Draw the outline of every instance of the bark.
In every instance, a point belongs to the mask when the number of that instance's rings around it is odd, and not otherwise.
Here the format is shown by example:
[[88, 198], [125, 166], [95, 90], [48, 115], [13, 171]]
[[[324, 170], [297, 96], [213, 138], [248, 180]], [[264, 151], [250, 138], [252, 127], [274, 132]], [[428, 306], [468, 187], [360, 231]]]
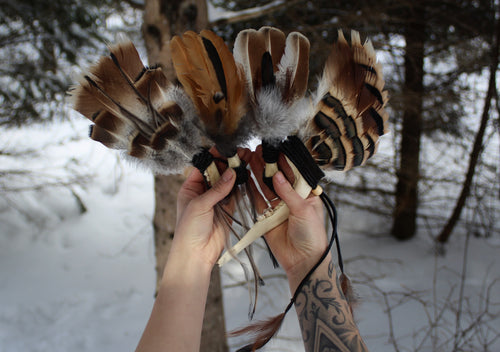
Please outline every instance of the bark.
[[[188, 30], [199, 31], [207, 26], [208, 20], [206, 0], [146, 0], [144, 11], [144, 21], [142, 29], [150, 65], [160, 64], [170, 81], [175, 81], [175, 74], [171, 60], [169, 41], [173, 35], [180, 34]], [[155, 209], [153, 221], [157, 279], [157, 285], [162, 275], [174, 235], [176, 219], [176, 199], [178, 191], [185, 177], [178, 175], [170, 176], [156, 175], [155, 180]], [[212, 272], [211, 280], [202, 332], [201, 351], [220, 352], [228, 351], [226, 339], [220, 273], [217, 265]]]
[[496, 91], [496, 72], [499, 62], [500, 38], [500, 20], [497, 19], [496, 27], [495, 42], [492, 48], [490, 70], [490, 75], [488, 89], [484, 104], [480, 126], [476, 134], [469, 160], [469, 164], [461, 192], [458, 198], [454, 209], [448, 221], [437, 238], [438, 242], [443, 243], [447, 242], [452, 233], [453, 230], [460, 217], [461, 212], [466, 202], [466, 200], [470, 192], [475, 171], [483, 146], [483, 139], [488, 122], [491, 103]]
[[413, 7], [408, 19], [405, 30], [406, 49], [405, 54], [405, 80], [403, 89], [404, 103], [400, 157], [400, 164], [397, 172], [396, 199], [393, 217], [393, 225], [391, 234], [398, 239], [403, 240], [413, 237], [416, 231], [416, 226], [418, 203], [419, 164], [420, 142], [422, 131], [422, 118], [424, 87], [423, 88], [424, 66], [425, 22], [425, 5], [419, 2]]

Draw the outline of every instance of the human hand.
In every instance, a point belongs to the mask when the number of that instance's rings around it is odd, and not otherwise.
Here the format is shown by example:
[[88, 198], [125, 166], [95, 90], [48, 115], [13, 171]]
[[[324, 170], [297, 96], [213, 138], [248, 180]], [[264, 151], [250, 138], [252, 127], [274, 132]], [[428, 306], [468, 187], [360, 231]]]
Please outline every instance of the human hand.
[[215, 211], [214, 207], [217, 203], [225, 198], [230, 192], [236, 179], [234, 170], [229, 168], [222, 175], [219, 181], [214, 184], [211, 188], [207, 190], [203, 176], [197, 169], [193, 169], [179, 191], [177, 201], [177, 218], [176, 229], [172, 245], [171, 253], [175, 253], [184, 257], [200, 260], [211, 269], [223, 249], [225, 241], [226, 230], [223, 225], [214, 220]]
[[[285, 202], [290, 211], [288, 220], [267, 233], [265, 238], [274, 255], [287, 274], [292, 291], [293, 292], [303, 278], [319, 259], [327, 246], [327, 239], [321, 200], [316, 196], [311, 195], [305, 200], [297, 193], [282, 172], [278, 172], [273, 178], [273, 183], [276, 194], [264, 185], [261, 179], [264, 163], [260, 155], [260, 147], [258, 147], [251, 162], [252, 169], [258, 180], [265, 197], [270, 200], [277, 196]], [[268, 206], [262, 197], [256, 197], [257, 210], [261, 212]], [[284, 158], [279, 161], [280, 167], [290, 178], [291, 174]], [[278, 201], [274, 201], [271, 206], [276, 206]]]

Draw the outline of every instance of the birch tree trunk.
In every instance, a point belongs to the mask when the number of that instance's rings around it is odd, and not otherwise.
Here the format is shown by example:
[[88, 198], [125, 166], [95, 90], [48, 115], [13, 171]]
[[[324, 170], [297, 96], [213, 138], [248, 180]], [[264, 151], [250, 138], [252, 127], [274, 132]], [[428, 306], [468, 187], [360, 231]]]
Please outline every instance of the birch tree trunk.
[[[175, 73], [172, 63], [169, 43], [172, 36], [191, 30], [198, 32], [207, 26], [208, 20], [206, 0], [146, 0], [145, 5], [142, 31], [145, 42], [150, 65], [160, 64], [170, 81], [175, 81]], [[168, 255], [175, 230], [176, 212], [176, 199], [178, 191], [185, 177], [179, 175], [169, 176], [157, 175], [154, 180], [155, 198], [155, 209], [153, 221], [157, 280], [157, 289]], [[214, 352], [224, 352], [228, 350], [226, 340], [222, 294], [219, 269], [216, 265], [212, 273], [202, 333], [201, 351]]]

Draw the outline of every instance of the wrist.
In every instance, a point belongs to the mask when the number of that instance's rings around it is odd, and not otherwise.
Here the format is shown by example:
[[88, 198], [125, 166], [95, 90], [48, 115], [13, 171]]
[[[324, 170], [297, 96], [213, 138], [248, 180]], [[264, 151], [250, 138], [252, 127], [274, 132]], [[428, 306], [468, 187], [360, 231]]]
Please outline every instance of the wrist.
[[182, 251], [178, 251], [173, 246], [170, 252], [164, 269], [164, 273], [162, 279], [162, 283], [175, 281], [178, 284], [192, 285], [193, 283], [202, 284], [209, 284], [211, 272], [213, 266], [201, 256], [193, 253], [185, 253]]
[[[297, 288], [301, 282], [304, 278], [309, 272], [317, 263], [321, 257], [321, 253], [320, 255], [308, 258], [296, 264], [288, 270], [287, 269], [286, 273], [288, 280], [291, 293], [294, 294]], [[313, 275], [320, 273], [321, 275], [326, 274], [330, 275], [334, 275], [335, 271], [334, 266], [330, 267], [331, 260], [331, 253], [329, 252], [312, 274]]]
[[213, 255], [213, 251], [211, 250], [210, 246], [202, 243], [198, 243], [195, 239], [191, 239], [181, 233], [175, 233], [172, 245], [168, 257], [167, 263], [170, 261], [177, 264], [182, 264], [183, 268], [181, 269], [192, 269], [196, 271], [200, 271], [203, 273], [210, 273], [217, 260], [217, 256]]

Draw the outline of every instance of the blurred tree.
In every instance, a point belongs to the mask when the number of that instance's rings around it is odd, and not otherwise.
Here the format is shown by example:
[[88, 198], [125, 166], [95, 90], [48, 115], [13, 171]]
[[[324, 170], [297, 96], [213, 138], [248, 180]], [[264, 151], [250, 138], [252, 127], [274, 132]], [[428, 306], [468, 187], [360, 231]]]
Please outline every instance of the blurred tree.
[[[144, 10], [144, 21], [142, 29], [150, 64], [159, 64], [165, 71], [168, 78], [173, 82], [176, 78], [171, 59], [170, 48], [168, 44], [173, 35], [179, 35], [188, 30], [198, 32], [205, 28], [208, 23], [206, 0], [188, 0], [174, 1], [146, 0]], [[157, 284], [161, 279], [174, 234], [176, 221], [176, 196], [185, 177], [177, 175], [168, 176], [155, 175], [155, 210], [153, 222], [157, 278]], [[212, 272], [202, 330], [201, 351], [214, 352], [224, 352], [228, 350], [226, 336], [221, 283], [219, 266], [215, 266]]]
[[89, 55], [93, 60], [97, 47], [103, 51], [105, 44], [110, 38], [106, 26], [106, 19], [112, 14], [118, 14], [126, 9], [119, 0], [86, 0], [82, 1], [70, 0], [41, 0], [37, 1], [25, 0], [0, 0], [0, 60], [2, 64], [0, 71], [0, 126], [19, 126], [25, 123], [46, 121], [56, 116], [55, 112], [61, 112], [64, 95], [71, 81], [69, 75], [72, 65], [86, 65]]
[[483, 140], [488, 123], [489, 117], [489, 113], [492, 101], [495, 97], [498, 105], [498, 100], [496, 84], [496, 74], [499, 62], [500, 40], [500, 11], [497, 11], [496, 28], [494, 36], [494, 43], [492, 40], [491, 53], [490, 75], [487, 93], [484, 101], [484, 105], [480, 125], [475, 137], [472, 150], [470, 154], [469, 163], [461, 192], [458, 198], [454, 209], [448, 221], [437, 238], [438, 243], [444, 243], [448, 241], [464, 207], [467, 197], [469, 196], [475, 171], [483, 146]]

